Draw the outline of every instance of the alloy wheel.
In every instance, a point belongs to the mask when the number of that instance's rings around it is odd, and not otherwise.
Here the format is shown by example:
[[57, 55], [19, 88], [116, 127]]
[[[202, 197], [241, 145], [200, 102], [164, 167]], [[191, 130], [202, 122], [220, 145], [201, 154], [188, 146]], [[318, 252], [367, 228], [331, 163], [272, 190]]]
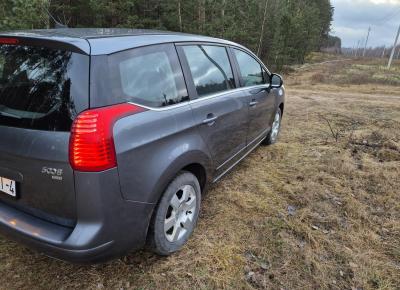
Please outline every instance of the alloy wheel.
[[278, 136], [280, 128], [280, 124], [281, 120], [280, 112], [279, 109], [275, 116], [274, 121], [272, 125], [271, 134], [271, 141], [274, 142], [275, 142]]
[[169, 242], [175, 242], [181, 240], [185, 235], [191, 228], [193, 224], [195, 215], [197, 210], [196, 199], [196, 193], [194, 187], [190, 185], [184, 185], [173, 195], [170, 201], [166, 216], [164, 222], [164, 232], [166, 237]]

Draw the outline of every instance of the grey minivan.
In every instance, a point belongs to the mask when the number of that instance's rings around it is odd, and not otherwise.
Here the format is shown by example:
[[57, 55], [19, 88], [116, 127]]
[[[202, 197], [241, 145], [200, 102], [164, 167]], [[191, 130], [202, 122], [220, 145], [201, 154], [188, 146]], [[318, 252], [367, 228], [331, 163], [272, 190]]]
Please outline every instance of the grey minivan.
[[54, 29], [0, 33], [0, 233], [50, 256], [73, 262], [90, 263], [105, 261], [146, 246], [161, 255], [168, 255], [182, 248], [192, 234], [199, 215], [201, 197], [209, 185], [217, 181], [261, 143], [270, 144], [275, 143], [279, 134], [285, 95], [281, 76], [270, 73], [263, 63], [250, 51], [241, 45], [220, 39], [179, 33], [145, 30], [113, 29]]

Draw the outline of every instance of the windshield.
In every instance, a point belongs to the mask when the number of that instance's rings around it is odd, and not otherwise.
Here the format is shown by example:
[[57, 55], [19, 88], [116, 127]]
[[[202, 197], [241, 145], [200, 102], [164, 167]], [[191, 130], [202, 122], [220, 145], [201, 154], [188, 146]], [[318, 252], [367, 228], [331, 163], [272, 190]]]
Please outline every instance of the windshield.
[[88, 107], [88, 77], [89, 65], [87, 56], [79, 55], [68, 51], [56, 50], [43, 47], [0, 45], [0, 125], [33, 129], [57, 131], [69, 131], [74, 118], [79, 112]]

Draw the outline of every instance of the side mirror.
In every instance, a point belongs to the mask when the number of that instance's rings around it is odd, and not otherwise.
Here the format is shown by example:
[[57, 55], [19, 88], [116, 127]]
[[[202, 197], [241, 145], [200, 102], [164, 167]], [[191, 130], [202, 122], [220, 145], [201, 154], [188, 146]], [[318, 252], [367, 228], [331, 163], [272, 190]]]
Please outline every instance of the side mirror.
[[283, 78], [278, 74], [272, 74], [271, 77], [271, 88], [281, 88], [283, 85]]

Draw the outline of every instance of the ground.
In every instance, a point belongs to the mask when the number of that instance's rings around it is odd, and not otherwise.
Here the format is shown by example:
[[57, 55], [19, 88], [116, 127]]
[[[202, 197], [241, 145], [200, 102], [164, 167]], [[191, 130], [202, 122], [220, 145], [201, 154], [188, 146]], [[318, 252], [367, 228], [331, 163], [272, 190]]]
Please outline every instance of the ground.
[[[162, 258], [146, 252], [132, 253], [125, 257], [103, 265], [85, 266], [72, 265], [43, 256], [0, 237], [0, 289], [61, 289], [65, 288], [116, 289], [193, 289], [237, 288], [244, 289], [260, 288], [277, 289], [400, 289], [400, 267], [400, 63], [395, 64], [395, 69], [388, 71], [381, 66], [380, 60], [370, 61], [359, 59], [297, 67], [287, 78], [287, 104], [285, 108], [282, 132], [279, 143], [268, 147], [259, 147], [204, 196], [199, 224], [189, 243], [182, 251], [168, 258]], [[318, 56], [309, 60], [316, 63]]]

